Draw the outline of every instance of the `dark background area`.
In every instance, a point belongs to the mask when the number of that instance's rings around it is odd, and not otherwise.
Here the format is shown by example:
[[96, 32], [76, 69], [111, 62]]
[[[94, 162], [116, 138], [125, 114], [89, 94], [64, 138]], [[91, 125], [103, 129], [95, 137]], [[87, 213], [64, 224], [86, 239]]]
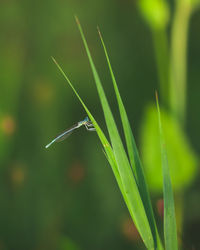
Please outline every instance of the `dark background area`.
[[[69, 77], [103, 129], [107, 134], [99, 100], [89, 64], [73, 14], [78, 16], [82, 25], [95, 62], [117, 122], [121, 128], [116, 102], [110, 77], [105, 58], [96, 27], [100, 27], [108, 50], [114, 71], [136, 140], [139, 146], [139, 131], [145, 107], [149, 102], [154, 101], [154, 91], [159, 88], [151, 32], [140, 15], [135, 1], [128, 0], [124, 1], [120, 0], [75, 1], [1, 0], [0, 5], [0, 172], [0, 250], [38, 250], [115, 249], [145, 249], [132, 223], [110, 167], [102, 151], [101, 145], [96, 134], [81, 128], [65, 141], [45, 149], [45, 145], [60, 132], [83, 119], [86, 115], [81, 105], [51, 59], [51, 56], [55, 57]], [[186, 132], [191, 144], [198, 155], [200, 151], [199, 135], [200, 119], [199, 112], [200, 80], [200, 35], [199, 31], [200, 21], [200, 12], [195, 12], [190, 23], [188, 46], [188, 100], [186, 126]], [[183, 228], [178, 237], [186, 249], [199, 249], [200, 212], [199, 169], [196, 178], [184, 193], [185, 201], [183, 221]], [[162, 217], [160, 217], [157, 204], [162, 195], [158, 193], [152, 193], [152, 199], [158, 223], [162, 228]]]

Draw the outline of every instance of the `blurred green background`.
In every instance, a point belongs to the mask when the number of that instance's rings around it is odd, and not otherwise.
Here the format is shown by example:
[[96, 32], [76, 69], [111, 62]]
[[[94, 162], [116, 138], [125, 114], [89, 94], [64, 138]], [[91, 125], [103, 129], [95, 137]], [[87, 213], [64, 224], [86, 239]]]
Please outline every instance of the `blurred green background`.
[[[85, 0], [51, 1], [25, 0], [1, 0], [0, 5], [0, 172], [0, 250], [23, 250], [28, 249], [41, 250], [116, 249], [145, 249], [130, 218], [109, 165], [106, 160], [96, 134], [88, 132], [81, 128], [65, 141], [55, 145], [46, 150], [45, 146], [57, 134], [85, 117], [85, 112], [69, 87], [52, 61], [53, 55], [66, 72], [104, 130], [105, 126], [101, 109], [90, 68], [74, 18], [74, 14], [78, 15], [83, 27], [92, 53], [113, 111], [120, 128], [119, 117], [108, 70], [96, 27], [100, 27], [107, 47], [125, 106], [138, 144], [145, 109], [148, 103], [154, 101], [154, 91], [159, 88], [155, 58], [151, 32], [140, 15], [136, 1], [130, 0]], [[199, 107], [200, 87], [199, 83], [200, 53], [200, 12], [195, 12], [190, 21], [188, 45], [188, 76], [186, 134], [196, 154], [200, 154], [199, 131], [200, 124]], [[184, 249], [200, 249], [199, 235], [200, 223], [200, 191], [199, 170], [197, 165], [196, 177], [182, 193], [184, 197], [183, 227], [177, 236]], [[162, 205], [162, 194], [153, 190], [152, 199], [158, 223], [162, 229], [162, 217], [159, 213]]]

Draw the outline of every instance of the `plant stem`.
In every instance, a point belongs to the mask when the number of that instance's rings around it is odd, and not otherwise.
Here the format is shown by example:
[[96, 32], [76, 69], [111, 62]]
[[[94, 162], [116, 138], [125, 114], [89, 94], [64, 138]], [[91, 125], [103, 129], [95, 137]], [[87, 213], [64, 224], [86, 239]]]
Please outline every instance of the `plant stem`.
[[188, 25], [191, 12], [191, 7], [188, 1], [183, 0], [181, 1], [177, 1], [174, 19], [172, 26], [171, 43], [170, 71], [169, 76], [170, 74], [170, 108], [172, 112], [181, 124], [184, 126], [186, 111], [186, 89], [187, 67], [187, 41]]

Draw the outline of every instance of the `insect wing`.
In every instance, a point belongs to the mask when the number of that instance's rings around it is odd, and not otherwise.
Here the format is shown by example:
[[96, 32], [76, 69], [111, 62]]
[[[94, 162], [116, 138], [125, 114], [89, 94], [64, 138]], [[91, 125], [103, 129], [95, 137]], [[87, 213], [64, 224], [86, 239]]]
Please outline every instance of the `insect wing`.
[[71, 135], [74, 130], [79, 127], [77, 123], [76, 125], [75, 125], [68, 129], [63, 132], [54, 139], [56, 141], [54, 142], [59, 142], [64, 140]]

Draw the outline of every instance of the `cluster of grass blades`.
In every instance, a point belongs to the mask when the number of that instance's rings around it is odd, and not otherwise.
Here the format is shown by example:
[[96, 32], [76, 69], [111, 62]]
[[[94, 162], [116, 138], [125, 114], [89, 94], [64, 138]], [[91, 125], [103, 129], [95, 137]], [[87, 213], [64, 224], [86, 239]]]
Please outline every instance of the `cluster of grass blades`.
[[[105, 94], [98, 74], [94, 64], [84, 35], [80, 23], [76, 17], [76, 21], [82, 38], [90, 64], [103, 110], [106, 123], [110, 139], [110, 142], [105, 136], [103, 132], [93, 116], [73, 86], [71, 82], [54, 58], [53, 60], [64, 77], [76, 95], [83, 106], [89, 118], [93, 124], [103, 146], [106, 157], [109, 162], [127, 207], [141, 237], [147, 249], [163, 249], [158, 232], [154, 216], [149, 194], [143, 170], [135, 142], [128, 119], [116, 82], [111, 66], [107, 51], [102, 37], [98, 29], [110, 72], [118, 104], [124, 132], [128, 151], [128, 156], [123, 145], [115, 122]], [[165, 226], [165, 245], [167, 250], [176, 250], [177, 246], [175, 220], [173, 196], [170, 179], [166, 162], [167, 161], [163, 160], [164, 186], [164, 198], [166, 215]], [[165, 149], [162, 146], [162, 153], [163, 159], [166, 159]], [[159, 114], [159, 106], [157, 101], [158, 111]], [[159, 123], [161, 125], [160, 116], [159, 117]], [[162, 129], [160, 129], [160, 133], [162, 136]], [[164, 139], [161, 139], [161, 145]]]

